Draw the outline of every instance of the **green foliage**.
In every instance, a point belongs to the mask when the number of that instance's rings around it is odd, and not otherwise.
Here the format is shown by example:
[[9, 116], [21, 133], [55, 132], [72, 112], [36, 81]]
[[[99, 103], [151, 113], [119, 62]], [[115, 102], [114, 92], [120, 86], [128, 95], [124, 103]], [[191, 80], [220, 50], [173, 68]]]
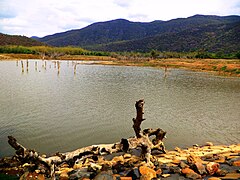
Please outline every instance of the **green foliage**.
[[227, 71], [227, 66], [222, 66], [221, 69], [221, 71]]
[[107, 52], [91, 51], [86, 50], [79, 47], [69, 47], [71, 46], [65, 47], [58, 47], [40, 46], [25, 47], [23, 46], [0, 46], [0, 53], [4, 53], [27, 54], [37, 54], [44, 55], [52, 57], [64, 55], [81, 55], [104, 56], [108, 56], [111, 54]]
[[235, 56], [236, 56], [236, 58], [240, 59], [240, 51], [238, 51]]
[[19, 53], [24, 54], [33, 54], [37, 53], [33, 50], [27, 47], [19, 46], [0, 46], [0, 53], [10, 53], [21, 54]]

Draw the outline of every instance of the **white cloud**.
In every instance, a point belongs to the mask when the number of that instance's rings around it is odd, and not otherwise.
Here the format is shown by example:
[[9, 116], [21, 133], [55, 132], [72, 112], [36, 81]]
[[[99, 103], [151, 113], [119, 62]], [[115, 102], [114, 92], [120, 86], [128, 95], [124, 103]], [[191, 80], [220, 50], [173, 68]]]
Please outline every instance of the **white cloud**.
[[39, 36], [43, 36], [72, 29], [78, 29], [88, 25], [94, 22], [110, 20], [120, 18], [124, 18], [133, 21], [140, 21], [144, 22], [156, 20], [169, 20], [174, 18], [191, 16], [196, 14], [217, 15], [240, 15], [240, 0], [180, 0], [131, 0], [106, 0], [102, 1], [92, 0], [32, 0], [0, 0], [0, 32], [10, 34], [17, 34], [31, 36], [35, 35]]

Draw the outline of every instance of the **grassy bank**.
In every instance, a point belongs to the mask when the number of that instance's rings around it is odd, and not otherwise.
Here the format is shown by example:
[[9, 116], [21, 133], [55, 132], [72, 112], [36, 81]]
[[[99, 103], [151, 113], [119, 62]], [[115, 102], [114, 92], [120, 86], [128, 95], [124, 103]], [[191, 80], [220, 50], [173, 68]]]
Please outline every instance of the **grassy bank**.
[[115, 56], [108, 56], [86, 55], [66, 55], [58, 56], [54, 58], [47, 56], [44, 57], [40, 54], [0, 54], [0, 60], [8, 60], [31, 59], [41, 59], [48, 60], [52, 59], [59, 60], [72, 60], [76, 61], [81, 60], [89, 61], [87, 60], [104, 61], [99, 64], [117, 65], [130, 66], [146, 66], [150, 67], [163, 68], [167, 70], [171, 68], [180, 68], [192, 70], [197, 71], [201, 71], [210, 72], [217, 75], [229, 76], [233, 76], [240, 77], [240, 59], [200, 59], [194, 58], [196, 59], [180, 58], [167, 58], [165, 59], [145, 57], [135, 57], [119, 56], [121, 55]]

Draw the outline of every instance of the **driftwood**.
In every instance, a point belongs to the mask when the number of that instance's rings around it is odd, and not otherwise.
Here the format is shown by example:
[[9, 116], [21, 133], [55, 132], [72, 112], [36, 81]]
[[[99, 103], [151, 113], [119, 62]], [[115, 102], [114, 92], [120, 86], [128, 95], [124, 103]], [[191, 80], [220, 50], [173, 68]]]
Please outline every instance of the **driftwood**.
[[[144, 112], [143, 113], [144, 100], [138, 100], [135, 105], [137, 113], [136, 118], [133, 119], [133, 128], [135, 132], [136, 137], [125, 139], [121, 139], [121, 141], [114, 144], [106, 144], [94, 145], [82, 148], [76, 150], [71, 152], [61, 153], [57, 153], [53, 156], [47, 157], [39, 155], [39, 153], [34, 150], [27, 149], [23, 145], [19, 144], [15, 138], [11, 136], [8, 136], [8, 142], [16, 151], [16, 156], [19, 161], [23, 163], [31, 163], [40, 164], [48, 170], [45, 173], [54, 178], [55, 174], [55, 169], [60, 165], [64, 163], [68, 163], [69, 167], [73, 167], [76, 163], [87, 158], [97, 159], [102, 156], [107, 154], [111, 154], [119, 152], [130, 152], [134, 149], [139, 148], [141, 149], [141, 157], [146, 161], [149, 166], [152, 166], [151, 158], [152, 156], [151, 154], [153, 150], [161, 151], [165, 154], [165, 149], [164, 145], [162, 141], [165, 136], [166, 132], [159, 128], [157, 129], [153, 129], [149, 128], [142, 131], [141, 130], [140, 126], [143, 120], [143, 116]], [[155, 136], [151, 141], [150, 137], [154, 135]]]

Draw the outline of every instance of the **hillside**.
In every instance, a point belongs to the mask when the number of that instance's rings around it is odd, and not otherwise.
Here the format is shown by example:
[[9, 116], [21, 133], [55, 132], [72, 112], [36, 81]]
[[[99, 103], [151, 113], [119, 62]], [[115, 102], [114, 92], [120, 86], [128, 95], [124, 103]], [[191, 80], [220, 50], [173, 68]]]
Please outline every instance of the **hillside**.
[[39, 40], [53, 46], [80, 46], [92, 50], [115, 51], [140, 51], [145, 52], [153, 49], [161, 51], [176, 51], [180, 52], [187, 51], [206, 50], [210, 52], [214, 52], [218, 51], [225, 52], [235, 52], [240, 50], [240, 16], [227, 16], [223, 17], [217, 16], [212, 16], [197, 15], [187, 18], [181, 18], [168, 21], [155, 21], [147, 23], [137, 22], [132, 22], [127, 20], [121, 19], [103, 22], [94, 23], [84, 28], [51, 35], [41, 38]]
[[28, 46], [41, 46], [46, 44], [41, 42], [40, 42], [30, 38], [24, 36], [14, 35], [8, 35], [0, 33], [0, 46], [11, 45]]

